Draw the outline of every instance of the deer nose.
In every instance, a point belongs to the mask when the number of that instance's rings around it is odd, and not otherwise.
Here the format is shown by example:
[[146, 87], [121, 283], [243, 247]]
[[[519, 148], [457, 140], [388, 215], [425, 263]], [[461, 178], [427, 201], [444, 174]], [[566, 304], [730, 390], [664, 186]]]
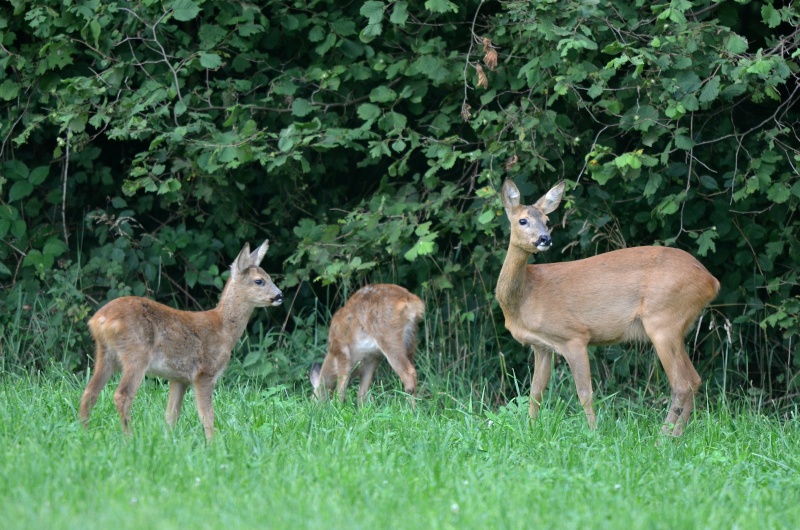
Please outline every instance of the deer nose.
[[536, 243], [536, 247], [541, 250], [545, 249], [550, 247], [552, 243], [552, 238], [548, 235], [544, 235], [540, 236]]
[[283, 302], [284, 296], [282, 292], [280, 290], [273, 300], [274, 305], [275, 304], [279, 304]]

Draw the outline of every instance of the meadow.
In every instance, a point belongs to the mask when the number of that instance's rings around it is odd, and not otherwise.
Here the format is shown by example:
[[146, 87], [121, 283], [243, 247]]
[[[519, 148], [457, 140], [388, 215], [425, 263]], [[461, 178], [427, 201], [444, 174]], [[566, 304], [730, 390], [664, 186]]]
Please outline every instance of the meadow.
[[559, 398], [559, 389], [572, 390], [569, 378], [554, 381], [537, 423], [529, 424], [526, 398], [518, 398], [503, 406], [490, 406], [449, 384], [428, 386], [416, 409], [409, 406], [394, 375], [381, 372], [382, 385], [373, 386], [373, 399], [359, 409], [352, 402], [318, 404], [309, 399], [310, 388], [267, 387], [233, 376], [225, 377], [215, 392], [217, 436], [207, 445], [190, 391], [175, 431], [168, 430], [163, 418], [167, 395], [165, 383], [149, 379], [133, 403], [133, 438], [123, 437], [113, 402], [114, 379], [101, 395], [87, 433], [75, 419], [85, 378], [57, 368], [39, 375], [3, 374], [0, 383], [0, 508], [5, 529], [253, 528], [560, 528], [665, 528], [796, 528], [800, 517], [800, 440], [796, 409], [777, 413], [735, 400], [701, 398], [693, 421], [681, 439], [659, 435], [666, 404], [614, 395], [598, 400], [598, 430], [589, 432], [581, 408], [572, 400]]

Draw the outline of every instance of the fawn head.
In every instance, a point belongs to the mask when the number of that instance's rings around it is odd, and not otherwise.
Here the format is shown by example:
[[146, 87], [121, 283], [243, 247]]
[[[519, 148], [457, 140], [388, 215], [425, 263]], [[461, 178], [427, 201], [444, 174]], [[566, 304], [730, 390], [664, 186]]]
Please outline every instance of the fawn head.
[[277, 306], [283, 302], [283, 294], [275, 285], [268, 274], [259, 266], [265, 255], [269, 246], [268, 239], [251, 254], [249, 244], [246, 243], [231, 267], [231, 284], [236, 287], [244, 301], [251, 303], [255, 307]]
[[521, 196], [517, 187], [510, 179], [506, 179], [502, 187], [501, 198], [511, 225], [510, 230], [511, 234], [510, 239], [511, 245], [515, 246], [532, 253], [548, 250], [553, 243], [547, 225], [548, 219], [547, 214], [551, 213], [559, 206], [565, 187], [564, 182], [560, 182], [551, 189], [534, 204], [529, 206], [519, 204]]

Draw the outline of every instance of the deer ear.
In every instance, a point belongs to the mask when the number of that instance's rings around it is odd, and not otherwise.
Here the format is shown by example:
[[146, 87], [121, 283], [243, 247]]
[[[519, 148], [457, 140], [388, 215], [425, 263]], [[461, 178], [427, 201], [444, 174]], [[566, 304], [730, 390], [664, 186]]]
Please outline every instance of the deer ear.
[[242, 249], [234, 262], [231, 267], [231, 274], [234, 276], [242, 272], [251, 266], [250, 250], [249, 243], [245, 243], [244, 247]]
[[310, 374], [309, 375], [310, 381], [314, 390], [318, 388], [320, 381], [321, 367], [320, 363], [314, 363], [311, 368]]
[[250, 254], [250, 261], [253, 266], [259, 266], [265, 255], [269, 247], [269, 241], [265, 240], [257, 249]]
[[552, 188], [535, 203], [534, 206], [545, 214], [548, 214], [552, 212], [559, 206], [565, 189], [565, 183], [562, 181], [557, 184]]
[[520, 193], [514, 182], [509, 179], [506, 179], [503, 184], [501, 194], [501, 198], [507, 214], [509, 218], [515, 208], [516, 209], [520, 204]]

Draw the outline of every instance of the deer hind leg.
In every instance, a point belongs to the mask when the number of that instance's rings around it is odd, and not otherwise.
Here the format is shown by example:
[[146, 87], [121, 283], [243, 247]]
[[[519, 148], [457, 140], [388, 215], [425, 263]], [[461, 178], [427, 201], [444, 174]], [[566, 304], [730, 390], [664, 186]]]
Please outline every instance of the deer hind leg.
[[174, 428], [175, 425], [180, 415], [183, 401], [188, 385], [184, 382], [174, 380], [170, 380], [169, 394], [166, 412], [165, 419], [170, 428]]
[[79, 411], [79, 418], [84, 428], [88, 428], [90, 415], [97, 401], [99, 395], [113, 373], [116, 367], [113, 359], [107, 357], [104, 347], [98, 342], [96, 349], [95, 362], [95, 370], [82, 396]]
[[658, 356], [669, 380], [672, 392], [672, 401], [662, 431], [666, 435], [680, 436], [689, 422], [694, 405], [694, 398], [701, 384], [701, 379], [692, 364], [687, 354], [683, 340], [683, 333], [681, 329], [666, 329], [648, 330], [647, 324], [645, 328], [656, 350]]
[[366, 400], [367, 393], [373, 381], [374, 375], [380, 359], [379, 357], [374, 359], [369, 358], [364, 360], [358, 370], [358, 374], [360, 379], [358, 393], [358, 403], [361, 404]]
[[590, 430], [594, 430], [596, 426], [596, 417], [593, 408], [593, 395], [590, 366], [586, 343], [582, 341], [572, 341], [561, 351], [562, 355], [567, 361], [574, 379], [578, 396], [584, 410]]
[[145, 375], [147, 366], [146, 364], [138, 364], [128, 363], [123, 366], [123, 374], [114, 395], [114, 402], [120, 417], [123, 433], [127, 435], [131, 434], [130, 422], [131, 416], [130, 414], [132, 403], [140, 387]]
[[400, 378], [405, 391], [410, 397], [410, 402], [415, 408], [415, 399], [417, 391], [417, 373], [411, 358], [413, 358], [413, 353], [409, 354], [406, 341], [402, 335], [401, 336], [389, 338], [382, 338], [378, 340], [378, 347], [386, 358], [392, 368]]
[[551, 376], [552, 356], [549, 350], [541, 347], [533, 347], [534, 355], [534, 369], [531, 384], [529, 408], [529, 415], [531, 420], [535, 419], [538, 415], [542, 400], [542, 395], [548, 384]]

